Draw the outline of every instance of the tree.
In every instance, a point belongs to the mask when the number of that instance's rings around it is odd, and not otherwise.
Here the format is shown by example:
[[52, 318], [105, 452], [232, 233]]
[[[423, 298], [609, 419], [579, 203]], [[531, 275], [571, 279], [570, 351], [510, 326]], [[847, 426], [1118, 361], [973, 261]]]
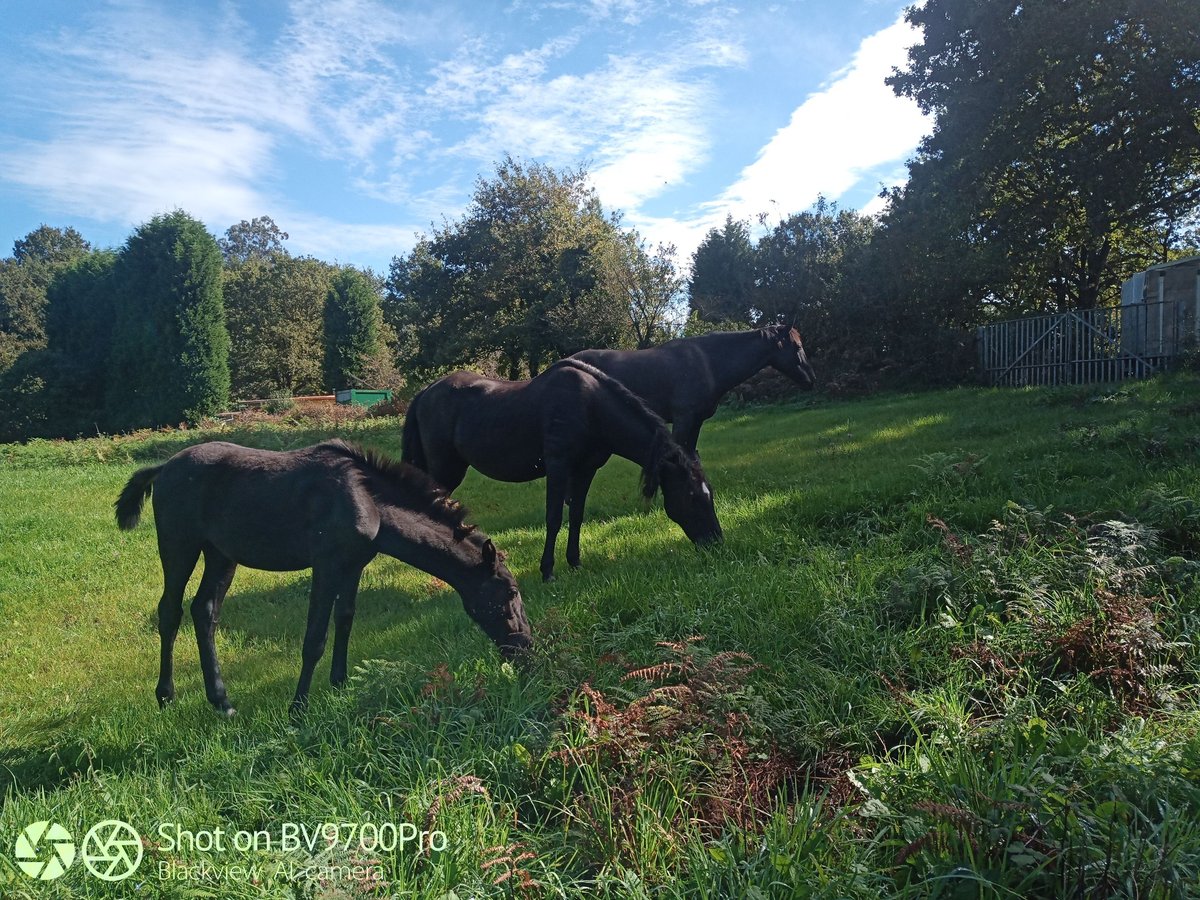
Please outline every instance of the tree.
[[[897, 199], [905, 203], [921, 188], [933, 186], [942, 201], [969, 206], [973, 244], [994, 244], [1009, 261], [1005, 294], [1016, 295], [1026, 307], [1091, 307], [1114, 293], [1122, 275], [1113, 260], [1139, 268], [1155, 260], [1137, 259], [1131, 248], [1156, 244], [1146, 236], [1170, 234], [1195, 217], [1200, 204], [1200, 26], [1192, 0], [993, 2], [989, 0], [929, 0], [909, 8], [906, 19], [923, 30], [923, 41], [909, 49], [909, 67], [888, 79], [894, 90], [936, 117], [936, 125], [920, 146], [910, 185]], [[964, 218], [953, 212], [937, 216], [942, 222]]]
[[201, 223], [179, 210], [159, 216], [138, 228], [120, 251], [114, 271], [116, 307], [107, 396], [110, 418], [115, 428], [131, 428], [193, 422], [222, 410], [229, 402], [229, 342], [222, 296], [221, 253], [214, 238]]
[[471, 206], [461, 221], [448, 223], [421, 238], [408, 257], [394, 259], [388, 281], [388, 319], [395, 324], [403, 342], [414, 347], [412, 362], [420, 368], [440, 368], [494, 359], [510, 377], [537, 373], [548, 360], [591, 346], [606, 346], [623, 341], [628, 327], [628, 311], [613, 280], [614, 266], [619, 265], [617, 220], [605, 214], [583, 170], [560, 172], [539, 164], [525, 164], [508, 157], [498, 167], [494, 179], [478, 179]]
[[614, 281], [627, 297], [630, 324], [638, 348], [643, 349], [676, 337], [683, 298], [684, 279], [679, 273], [675, 261], [677, 250], [674, 244], [659, 244], [652, 254], [636, 231], [622, 233], [618, 246], [621, 254], [614, 272]]
[[754, 249], [750, 240], [748, 223], [727, 216], [723, 229], [711, 229], [692, 255], [692, 273], [688, 288], [689, 306], [703, 320], [710, 322], [732, 321], [752, 323], [758, 318], [753, 311], [754, 261]]
[[283, 244], [289, 237], [288, 233], [282, 231], [270, 217], [262, 216], [249, 221], [244, 220], [226, 230], [226, 236], [217, 242], [227, 265], [234, 265], [252, 260], [265, 260], [277, 255], [286, 254]]
[[326, 299], [337, 269], [316, 259], [291, 257], [281, 252], [266, 258], [252, 258], [225, 269], [224, 280], [224, 301], [231, 344], [230, 363], [231, 389], [237, 397], [265, 397], [280, 393], [292, 395], [317, 392], [322, 388], [324, 351], [323, 318]]
[[846, 340], [852, 321], [858, 318], [862, 292], [854, 280], [861, 270], [861, 260], [874, 235], [875, 221], [850, 210], [841, 210], [821, 196], [811, 210], [791, 215], [778, 223], [769, 234], [760, 239], [755, 253], [753, 305], [758, 312], [757, 325], [787, 322], [796, 323], [812, 346], [827, 349], [832, 343]]
[[63, 229], [42, 225], [14, 243], [13, 257], [0, 261], [0, 372], [6, 370], [24, 352], [44, 346], [46, 341], [45, 320], [46, 291], [56, 274], [90, 251], [89, 243], [73, 228]]
[[361, 271], [347, 266], [335, 275], [325, 301], [324, 316], [324, 382], [328, 388], [335, 390], [363, 385], [369, 370], [384, 350], [382, 317], [378, 293], [370, 278]]
[[108, 425], [103, 418], [109, 355], [111, 351], [114, 314], [114, 290], [113, 277], [117, 256], [113, 250], [93, 251], [61, 272], [48, 289], [46, 319], [48, 352], [52, 356], [46, 381], [59, 389], [59, 397], [48, 402], [49, 412], [56, 421], [55, 432], [70, 436]]

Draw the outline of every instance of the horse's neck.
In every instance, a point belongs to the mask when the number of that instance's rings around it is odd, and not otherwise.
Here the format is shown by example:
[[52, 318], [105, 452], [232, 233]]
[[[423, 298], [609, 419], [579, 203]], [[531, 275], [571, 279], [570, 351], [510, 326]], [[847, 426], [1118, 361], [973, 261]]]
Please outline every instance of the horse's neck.
[[424, 571], [445, 582], [461, 592], [468, 587], [477, 562], [468, 551], [468, 542], [455, 537], [452, 527], [421, 514], [395, 505], [379, 503], [380, 527], [374, 543], [377, 550]]
[[727, 338], [710, 340], [704, 344], [713, 377], [714, 402], [738, 384], [767, 366], [770, 353], [770, 345], [757, 330], [730, 334]]
[[664, 427], [655, 420], [652, 415], [638, 410], [610, 391], [601, 407], [600, 418], [604, 438], [615, 454], [643, 467], [648, 464], [656, 430]]

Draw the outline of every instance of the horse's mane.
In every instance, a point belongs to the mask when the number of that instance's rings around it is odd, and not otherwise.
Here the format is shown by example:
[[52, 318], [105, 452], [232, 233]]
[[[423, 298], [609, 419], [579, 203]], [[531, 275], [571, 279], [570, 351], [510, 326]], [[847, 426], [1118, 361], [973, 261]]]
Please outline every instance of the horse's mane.
[[464, 522], [469, 512], [464, 505], [450, 497], [442, 486], [422, 470], [406, 462], [392, 458], [378, 451], [339, 439], [322, 442], [318, 446], [338, 453], [358, 462], [382, 477], [391, 492], [397, 494], [400, 503], [426, 515], [435, 521], [452, 528], [456, 540], [460, 540], [477, 528]]
[[642, 492], [647, 499], [653, 497], [659, 488], [659, 469], [663, 462], [670, 462], [684, 467], [693, 476], [705, 477], [698, 462], [675, 441], [663, 419], [646, 405], [644, 400], [619, 381], [596, 367], [576, 358], [566, 358], [557, 362], [545, 371], [556, 368], [573, 368], [586, 373], [603, 385], [636, 415], [649, 419], [654, 427], [654, 436], [648, 461], [642, 470]]

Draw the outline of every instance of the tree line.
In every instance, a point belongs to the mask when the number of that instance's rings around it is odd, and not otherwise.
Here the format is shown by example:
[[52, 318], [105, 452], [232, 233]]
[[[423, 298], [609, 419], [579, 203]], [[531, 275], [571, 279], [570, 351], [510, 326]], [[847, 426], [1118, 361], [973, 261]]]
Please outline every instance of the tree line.
[[281, 244], [288, 237], [267, 217], [233, 226], [220, 241], [184, 210], [156, 217], [138, 228], [119, 250], [95, 249], [74, 229], [42, 226], [16, 243], [13, 256], [0, 262], [0, 393], [0, 439], [11, 440], [39, 436], [71, 436], [195, 422], [229, 408], [230, 398], [306, 393], [394, 377], [380, 305], [378, 280], [368, 272], [289, 255]]
[[1200, 251], [1200, 26], [1188, 0], [1042, 0], [1011, 5], [983, 0], [927, 0], [906, 14], [924, 36], [888, 84], [930, 114], [933, 126], [909, 162], [906, 184], [883, 192], [884, 212], [868, 217], [825, 201], [775, 221], [727, 221], [711, 230], [686, 262], [672, 245], [653, 246], [600, 202], [583, 168], [561, 170], [508, 157], [476, 185], [464, 216], [433, 226], [381, 276], [287, 253], [286, 235], [267, 217], [238, 224], [219, 241], [183, 212], [144, 224], [118, 251], [92, 249], [75, 230], [43, 227], [18, 242], [0, 269], [0, 437], [91, 432], [189, 421], [220, 409], [230, 398], [325, 391], [354, 384], [420, 384], [449, 369], [467, 366], [513, 378], [536, 374], [549, 363], [586, 347], [646, 347], [685, 334], [790, 321], [800, 328], [821, 377], [847, 371], [880, 383], [961, 381], [973, 366], [972, 329], [996, 318], [1112, 303], [1122, 280], [1141, 268]]

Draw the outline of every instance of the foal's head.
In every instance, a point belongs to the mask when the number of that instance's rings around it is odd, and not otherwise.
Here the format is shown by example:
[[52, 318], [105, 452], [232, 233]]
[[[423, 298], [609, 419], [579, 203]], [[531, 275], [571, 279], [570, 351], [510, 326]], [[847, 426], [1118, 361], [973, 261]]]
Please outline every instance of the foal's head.
[[723, 541], [723, 533], [715, 512], [712, 489], [699, 462], [679, 446], [664, 430], [656, 436], [650, 462], [643, 471], [642, 487], [644, 496], [652, 498], [660, 485], [663, 493], [664, 509], [668, 516], [681, 527], [689, 539], [699, 546]]
[[810, 390], [814, 387], [815, 379], [814, 371], [807, 358], [798, 330], [792, 324], [783, 324], [763, 329], [762, 333], [771, 346], [769, 365], [794, 381], [804, 388]]
[[469, 613], [497, 646], [502, 657], [510, 661], [533, 646], [530, 626], [526, 615], [516, 579], [506, 567], [504, 554], [498, 550], [491, 539], [473, 535], [466, 540], [482, 539], [479, 545], [480, 559], [473, 572], [478, 578], [473, 597], [467, 598]]

